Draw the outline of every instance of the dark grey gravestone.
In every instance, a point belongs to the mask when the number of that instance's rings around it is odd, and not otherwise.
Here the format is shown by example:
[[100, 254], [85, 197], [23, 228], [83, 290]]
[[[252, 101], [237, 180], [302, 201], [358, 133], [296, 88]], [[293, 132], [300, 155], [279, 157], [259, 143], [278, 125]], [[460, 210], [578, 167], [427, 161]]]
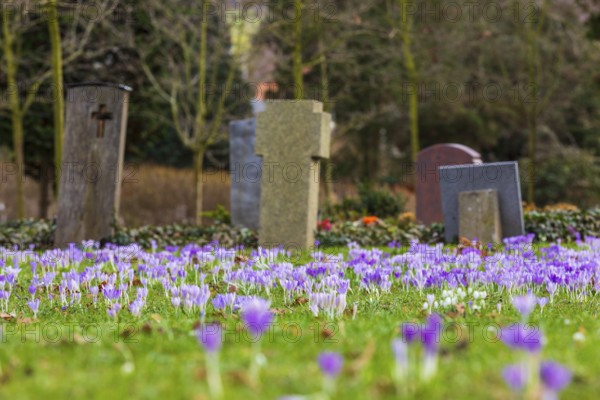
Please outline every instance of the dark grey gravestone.
[[493, 163], [453, 166], [443, 166], [439, 168], [440, 186], [445, 228], [445, 238], [447, 242], [454, 241], [459, 235], [459, 193], [464, 192], [492, 189], [497, 191], [501, 223], [501, 229], [503, 237], [519, 236], [524, 234], [524, 228], [521, 191], [520, 186], [518, 166], [517, 162], [500, 162]]
[[231, 121], [230, 126], [230, 138], [231, 200], [231, 216], [233, 224], [255, 230], [259, 227], [261, 184], [262, 158], [255, 154], [256, 118], [246, 119], [247, 120]]
[[55, 245], [59, 247], [84, 240], [100, 240], [113, 234], [112, 224], [118, 217], [129, 98], [130, 88], [122, 85], [102, 83], [86, 83], [69, 86], [67, 92], [65, 130], [61, 168], [57, 223], [55, 238]]

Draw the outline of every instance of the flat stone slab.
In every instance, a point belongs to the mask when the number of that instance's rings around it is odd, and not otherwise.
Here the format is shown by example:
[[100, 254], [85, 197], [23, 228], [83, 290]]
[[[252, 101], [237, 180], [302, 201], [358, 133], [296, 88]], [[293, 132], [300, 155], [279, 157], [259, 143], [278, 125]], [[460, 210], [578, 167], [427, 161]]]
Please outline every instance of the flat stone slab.
[[262, 163], [262, 159], [255, 154], [256, 122], [255, 118], [230, 122], [229, 134], [230, 152], [231, 214], [232, 224], [255, 230], [259, 230]]
[[443, 166], [439, 168], [440, 186], [445, 228], [445, 238], [447, 242], [455, 241], [459, 234], [459, 193], [464, 192], [492, 189], [497, 190], [500, 214], [502, 238], [523, 235], [524, 231], [521, 190], [520, 186], [518, 166], [517, 162], [499, 162], [494, 163], [454, 166]]
[[476, 239], [483, 244], [497, 244], [501, 242], [502, 235], [501, 231], [500, 212], [498, 202], [498, 194], [496, 190], [492, 189], [464, 192], [459, 193], [459, 237], [472, 240]]
[[415, 183], [416, 199], [416, 216], [418, 221], [426, 225], [443, 222], [443, 212], [442, 208], [440, 190], [438, 170], [439, 166], [474, 164], [481, 164], [481, 155], [471, 148], [460, 144], [437, 144], [426, 148], [418, 153], [415, 171], [416, 175]]

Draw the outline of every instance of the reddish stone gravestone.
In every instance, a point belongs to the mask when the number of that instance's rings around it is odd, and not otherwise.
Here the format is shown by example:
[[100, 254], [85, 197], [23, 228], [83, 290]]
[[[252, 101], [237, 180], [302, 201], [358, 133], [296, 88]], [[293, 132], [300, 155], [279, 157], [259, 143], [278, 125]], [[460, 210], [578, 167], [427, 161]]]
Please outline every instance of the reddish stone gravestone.
[[441, 166], [471, 164], [478, 164], [482, 163], [480, 154], [474, 150], [466, 146], [458, 144], [438, 144], [429, 147], [419, 152], [417, 156], [416, 174], [416, 214], [417, 220], [424, 224], [429, 225], [433, 223], [443, 222], [443, 214], [441, 200], [438, 168]]

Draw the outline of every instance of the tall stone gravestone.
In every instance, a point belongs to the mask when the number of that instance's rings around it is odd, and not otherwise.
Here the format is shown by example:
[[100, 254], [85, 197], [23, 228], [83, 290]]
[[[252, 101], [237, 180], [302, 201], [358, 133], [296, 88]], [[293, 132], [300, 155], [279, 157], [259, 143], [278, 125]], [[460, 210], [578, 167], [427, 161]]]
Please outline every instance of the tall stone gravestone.
[[308, 248], [314, 245], [314, 232], [317, 222], [320, 158], [329, 158], [330, 144], [330, 114], [323, 112], [322, 103], [310, 100], [277, 100], [267, 102], [265, 111], [258, 114], [256, 130], [256, 153], [262, 157], [263, 162], [261, 188], [260, 213], [259, 244], [263, 246], [271, 246], [282, 245], [286, 247]]
[[479, 153], [472, 149], [466, 146], [458, 144], [438, 144], [426, 148], [418, 153], [417, 158], [415, 187], [416, 191], [416, 214], [417, 220], [426, 225], [443, 222], [443, 216], [440, 192], [438, 169], [441, 166], [471, 164], [477, 164], [481, 163], [481, 157]]
[[103, 83], [83, 83], [69, 86], [67, 90], [65, 131], [61, 169], [57, 224], [55, 242], [56, 246], [63, 246], [68, 243], [86, 240], [99, 240], [112, 234], [112, 225], [118, 214], [125, 142], [129, 94], [132, 90], [127, 86]]
[[502, 238], [524, 235], [524, 227], [518, 166], [517, 162], [499, 162], [474, 165], [450, 166], [443, 166], [439, 168], [440, 186], [445, 228], [445, 238], [448, 243], [454, 240], [459, 236], [459, 197], [461, 193], [466, 192], [483, 191], [489, 189], [497, 192], [497, 205], [499, 209], [501, 232]]
[[231, 216], [233, 224], [255, 230], [259, 228], [260, 199], [261, 187], [262, 159], [255, 154], [255, 142], [256, 118], [230, 122], [230, 158], [231, 180]]

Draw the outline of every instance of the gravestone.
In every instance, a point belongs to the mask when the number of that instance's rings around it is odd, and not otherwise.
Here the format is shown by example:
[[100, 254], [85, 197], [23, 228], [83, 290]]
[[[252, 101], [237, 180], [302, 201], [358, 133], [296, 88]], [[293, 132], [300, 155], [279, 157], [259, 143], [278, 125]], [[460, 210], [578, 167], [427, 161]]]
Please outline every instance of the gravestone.
[[112, 226], [118, 215], [129, 97], [132, 88], [121, 85], [94, 82], [70, 85], [67, 89], [65, 131], [61, 168], [57, 223], [54, 243], [58, 246], [63, 246], [69, 243], [85, 240], [99, 240], [112, 234]]
[[317, 222], [320, 158], [329, 158], [330, 144], [330, 114], [322, 111], [322, 103], [310, 100], [275, 100], [266, 102], [266, 110], [257, 115], [256, 138], [256, 153], [262, 157], [263, 164], [261, 186], [259, 244], [268, 247], [280, 245], [287, 247], [307, 248], [314, 245], [314, 233]]
[[424, 149], [418, 153], [417, 158], [415, 187], [416, 193], [416, 214], [417, 220], [426, 225], [443, 222], [443, 214], [441, 201], [438, 168], [441, 166], [471, 164], [477, 164], [481, 163], [481, 157], [479, 153], [472, 149], [466, 146], [458, 144], [437, 144]]
[[231, 218], [234, 225], [241, 226], [258, 231], [259, 225], [261, 184], [262, 159], [255, 154], [256, 117], [243, 120], [230, 122], [230, 137], [231, 201]]
[[500, 213], [498, 203], [498, 194], [496, 190], [489, 189], [463, 192], [459, 193], [459, 237], [472, 240], [476, 238], [479, 242], [484, 244], [491, 243], [500, 243], [502, 236], [500, 218]]
[[524, 235], [524, 229], [521, 192], [520, 186], [518, 166], [517, 162], [500, 162], [492, 163], [456, 166], [443, 166], [439, 168], [440, 186], [445, 228], [445, 238], [448, 243], [454, 240], [459, 236], [459, 193], [464, 192], [492, 189], [497, 190], [498, 203], [500, 212], [501, 232], [503, 238]]

